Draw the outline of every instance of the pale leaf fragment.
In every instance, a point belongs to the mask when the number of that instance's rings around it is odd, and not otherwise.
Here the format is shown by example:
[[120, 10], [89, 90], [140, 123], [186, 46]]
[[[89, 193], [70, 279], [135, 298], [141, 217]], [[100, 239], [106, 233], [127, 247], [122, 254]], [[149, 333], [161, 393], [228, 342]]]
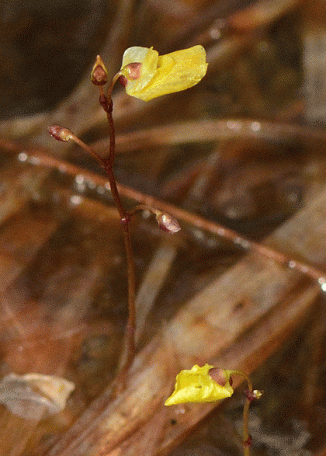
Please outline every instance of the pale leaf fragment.
[[75, 387], [73, 383], [61, 377], [30, 373], [31, 374], [19, 375], [12, 373], [2, 379], [0, 383], [0, 402], [4, 404], [12, 413], [26, 419], [39, 419], [43, 413], [52, 414], [58, 413], [64, 409], [68, 398]]

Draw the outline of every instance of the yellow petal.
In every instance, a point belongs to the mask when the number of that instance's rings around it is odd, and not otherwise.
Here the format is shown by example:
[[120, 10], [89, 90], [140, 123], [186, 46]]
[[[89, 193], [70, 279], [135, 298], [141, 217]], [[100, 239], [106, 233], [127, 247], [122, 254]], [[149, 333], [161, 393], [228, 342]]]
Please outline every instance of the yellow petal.
[[232, 396], [233, 390], [229, 382], [230, 376], [233, 371], [224, 371], [226, 379], [226, 383], [223, 387], [214, 381], [209, 374], [209, 371], [214, 367], [206, 363], [202, 368], [197, 365], [193, 366], [191, 370], [184, 370], [179, 373], [176, 378], [175, 390], [171, 396], [166, 400], [165, 405], [169, 406], [182, 403], [192, 402], [196, 403], [207, 402], [214, 402]]
[[178, 51], [162, 56], [158, 56], [157, 52], [152, 49], [136, 47], [127, 49], [124, 55], [121, 73], [128, 79], [126, 65], [136, 62], [142, 63], [140, 78], [134, 81], [129, 79], [126, 88], [128, 94], [137, 98], [148, 101], [159, 96], [187, 89], [198, 83], [205, 75], [207, 70], [206, 53], [202, 46], [197, 45], [191, 48]]
[[195, 46], [188, 49], [178, 51], [162, 56], [158, 58], [158, 67], [156, 73], [149, 83], [136, 96], [146, 101], [167, 94], [184, 90], [196, 85], [205, 75], [207, 70], [205, 49], [201, 46]]

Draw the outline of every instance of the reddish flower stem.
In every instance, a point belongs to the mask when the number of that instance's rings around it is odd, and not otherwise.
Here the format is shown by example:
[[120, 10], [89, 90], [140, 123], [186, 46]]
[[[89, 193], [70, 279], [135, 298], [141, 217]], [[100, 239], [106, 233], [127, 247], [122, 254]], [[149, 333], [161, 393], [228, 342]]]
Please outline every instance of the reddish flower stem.
[[133, 361], [135, 354], [135, 339], [136, 319], [135, 296], [135, 273], [134, 258], [131, 240], [130, 226], [132, 213], [125, 210], [120, 197], [113, 169], [115, 154], [115, 129], [112, 115], [113, 105], [111, 98], [112, 89], [119, 76], [119, 72], [113, 79], [109, 87], [108, 95], [105, 95], [102, 84], [98, 86], [100, 92], [99, 101], [107, 116], [110, 140], [110, 146], [108, 158], [103, 158], [77, 137], [74, 133], [67, 129], [56, 125], [49, 127], [50, 134], [58, 140], [63, 141], [72, 140], [97, 160], [106, 172], [114, 202], [119, 214], [120, 218], [123, 235], [126, 254], [128, 282], [128, 317], [126, 329], [125, 346], [122, 356], [122, 360], [120, 365], [119, 380], [120, 385], [117, 387], [121, 390], [124, 386], [127, 372]]
[[120, 215], [120, 219], [123, 232], [127, 263], [128, 285], [128, 317], [126, 329], [125, 344], [125, 353], [122, 354], [125, 358], [121, 367], [121, 375], [124, 377], [130, 366], [132, 364], [135, 353], [135, 339], [136, 319], [135, 296], [135, 273], [134, 258], [131, 240], [130, 226], [131, 218], [128, 212], [124, 210], [118, 191], [114, 174], [109, 162], [105, 161], [105, 168], [111, 188], [111, 193], [118, 211]]
[[242, 426], [243, 432], [243, 448], [244, 456], [250, 456], [251, 437], [249, 431], [249, 408], [251, 403], [256, 396], [256, 391], [254, 393], [252, 383], [250, 379], [247, 375], [240, 371], [234, 371], [234, 374], [244, 377], [248, 384], [248, 388], [245, 392], [245, 398], [246, 396], [243, 412], [243, 422]]
[[123, 233], [127, 264], [128, 284], [128, 316], [125, 339], [125, 349], [122, 355], [122, 363], [120, 373], [122, 383], [124, 383], [126, 374], [133, 361], [135, 354], [135, 332], [136, 326], [135, 289], [135, 271], [134, 258], [131, 240], [130, 226], [131, 220], [130, 214], [126, 211], [122, 203], [117, 187], [115, 176], [113, 171], [113, 167], [115, 158], [115, 132], [114, 123], [112, 115], [113, 107], [113, 103], [111, 97], [113, 87], [119, 76], [119, 72], [113, 79], [109, 87], [108, 95], [104, 94], [103, 86], [99, 86], [100, 95], [99, 101], [107, 116], [109, 129], [110, 145], [109, 154], [108, 158], [102, 159], [102, 164], [107, 174], [113, 199], [119, 213]]

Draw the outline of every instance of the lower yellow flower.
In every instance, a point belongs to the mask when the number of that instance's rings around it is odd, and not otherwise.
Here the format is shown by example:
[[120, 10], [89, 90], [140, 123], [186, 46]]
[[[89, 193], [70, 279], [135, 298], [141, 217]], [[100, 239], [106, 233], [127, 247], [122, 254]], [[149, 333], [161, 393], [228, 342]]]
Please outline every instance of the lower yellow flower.
[[198, 45], [187, 49], [177, 51], [161, 56], [153, 48], [135, 47], [129, 48], [124, 52], [122, 66], [120, 71], [127, 94], [146, 101], [167, 94], [184, 90], [197, 84], [205, 75], [207, 70], [206, 53], [202, 46]]
[[234, 391], [230, 383], [230, 377], [236, 371], [219, 369], [206, 363], [202, 368], [197, 365], [194, 365], [191, 370], [183, 370], [177, 375], [176, 380], [175, 389], [172, 395], [166, 400], [165, 405], [169, 406], [177, 404], [190, 402], [197, 403], [218, 401], [232, 396]]

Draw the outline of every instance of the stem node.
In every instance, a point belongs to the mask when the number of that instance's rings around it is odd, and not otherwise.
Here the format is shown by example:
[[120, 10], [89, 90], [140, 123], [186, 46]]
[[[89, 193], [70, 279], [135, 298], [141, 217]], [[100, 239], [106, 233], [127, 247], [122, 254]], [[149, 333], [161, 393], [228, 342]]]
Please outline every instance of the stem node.
[[249, 434], [249, 436], [243, 443], [244, 447], [248, 448], [249, 447], [251, 446], [252, 442], [252, 438]]
[[127, 213], [125, 216], [120, 219], [120, 222], [122, 226], [124, 229], [129, 226], [131, 220], [129, 215]]

